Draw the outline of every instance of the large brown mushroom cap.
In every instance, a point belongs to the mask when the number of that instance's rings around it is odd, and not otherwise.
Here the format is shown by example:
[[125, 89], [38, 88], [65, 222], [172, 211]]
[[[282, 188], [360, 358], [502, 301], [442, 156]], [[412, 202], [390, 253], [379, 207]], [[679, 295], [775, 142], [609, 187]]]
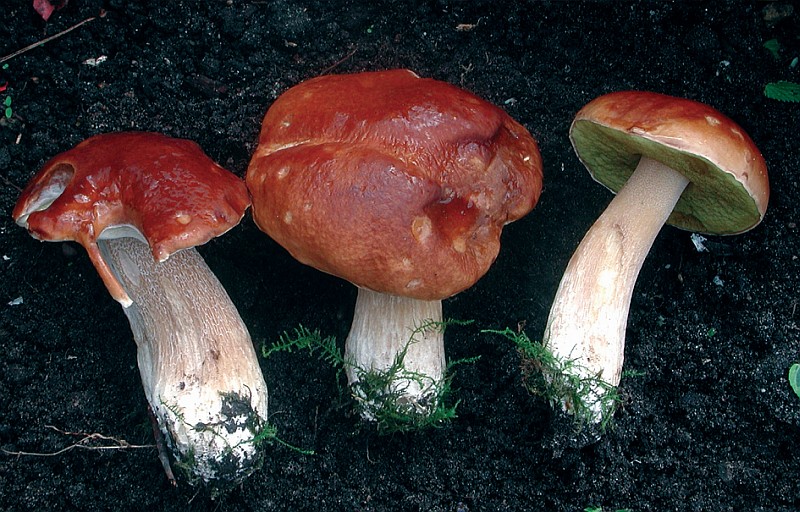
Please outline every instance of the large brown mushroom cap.
[[766, 210], [769, 197], [769, 185], [765, 161], [752, 140], [735, 122], [711, 107], [691, 100], [644, 91], [623, 91], [603, 95], [591, 101], [577, 113], [569, 134], [576, 152], [595, 180], [615, 192], [623, 186], [635, 169], [642, 155], [658, 161], [686, 176], [690, 182], [668, 220], [669, 224], [692, 231], [713, 234], [734, 234], [749, 230], [760, 222]]
[[234, 227], [241, 219], [250, 202], [246, 188], [240, 179], [211, 160], [195, 142], [148, 132], [121, 132], [97, 135], [52, 158], [27, 185], [14, 208], [13, 217], [39, 239], [50, 241], [75, 240], [85, 245], [94, 241], [106, 228], [121, 225], [130, 225], [138, 229], [150, 245], [156, 260], [162, 261], [177, 250], [202, 244]]
[[112, 296], [123, 303], [128, 301], [124, 291], [109, 270], [97, 248], [97, 239], [102, 236], [113, 236], [113, 228], [135, 229], [150, 246], [155, 259], [162, 262], [178, 250], [202, 244], [224, 233], [239, 223], [250, 203], [249, 195], [241, 179], [213, 162], [195, 142], [148, 132], [120, 132], [94, 136], [49, 160], [22, 192], [12, 214], [16, 222], [27, 229], [37, 239], [49, 241], [75, 241], [84, 246]]
[[435, 301], [470, 287], [488, 270], [499, 251], [501, 227], [527, 214], [538, 201], [542, 180], [542, 166], [537, 144], [526, 129], [500, 109], [467, 92], [449, 84], [419, 77], [406, 69], [314, 78], [290, 89], [276, 100], [264, 118], [258, 147], [247, 172], [246, 182], [253, 197], [255, 223], [300, 261], [375, 291]]

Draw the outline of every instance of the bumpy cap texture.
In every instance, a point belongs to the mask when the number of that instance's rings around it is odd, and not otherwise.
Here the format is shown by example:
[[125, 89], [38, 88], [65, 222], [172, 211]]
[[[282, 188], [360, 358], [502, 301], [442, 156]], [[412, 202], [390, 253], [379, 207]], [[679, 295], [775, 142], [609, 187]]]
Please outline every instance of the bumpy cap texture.
[[499, 252], [501, 227], [527, 214], [537, 203], [542, 186], [542, 164], [537, 144], [528, 131], [498, 108], [468, 92], [443, 82], [421, 78], [408, 69], [317, 77], [293, 87], [278, 98], [264, 117], [258, 146], [247, 172], [246, 181], [253, 199], [253, 214], [257, 225], [302, 262], [375, 291], [427, 300], [438, 300], [469, 288], [487, 271]]

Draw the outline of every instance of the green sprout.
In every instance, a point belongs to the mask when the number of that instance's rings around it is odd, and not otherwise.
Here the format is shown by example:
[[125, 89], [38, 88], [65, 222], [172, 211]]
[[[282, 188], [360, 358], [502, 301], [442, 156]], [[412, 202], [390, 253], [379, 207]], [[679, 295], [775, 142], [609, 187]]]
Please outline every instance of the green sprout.
[[777, 61], [780, 57], [779, 52], [780, 52], [781, 46], [778, 40], [773, 38], [763, 43], [763, 47], [767, 49]]
[[515, 331], [507, 327], [505, 330], [485, 330], [481, 332], [501, 335], [512, 341], [520, 353], [522, 361], [521, 365], [525, 386], [531, 394], [542, 397], [554, 408], [560, 408], [573, 416], [577, 430], [597, 422], [602, 433], [610, 426], [614, 414], [620, 402], [620, 396], [616, 387], [602, 380], [599, 376], [591, 375], [587, 376], [587, 371], [574, 360], [565, 360], [554, 355], [543, 343], [531, 341], [524, 331]]
[[[10, 95], [7, 95], [3, 101], [4, 108], [4, 114], [7, 119], [11, 118], [13, 114], [13, 109], [12, 111], [11, 104], [12, 100]], [[7, 70], [9, 66], [7, 63], [2, 65], [2, 70]], [[7, 87], [7, 83], [0, 87], [0, 91], [4, 91]]]
[[[355, 402], [357, 409], [376, 424], [378, 433], [385, 434], [410, 431], [439, 426], [455, 418], [458, 401], [451, 405], [448, 399], [452, 391], [452, 368], [460, 364], [476, 362], [478, 358], [467, 358], [448, 363], [446, 372], [448, 376], [441, 382], [432, 382], [430, 377], [408, 370], [403, 363], [409, 346], [417, 342], [420, 334], [431, 329], [438, 329], [441, 333], [449, 325], [471, 323], [452, 320], [441, 322], [426, 320], [412, 331], [404, 347], [397, 355], [389, 368], [382, 370], [372, 370], [356, 367], [353, 361], [347, 360], [337, 346], [335, 337], [330, 336], [323, 338], [318, 330], [312, 331], [302, 326], [295, 328], [292, 334], [284, 332], [276, 343], [268, 348], [264, 346], [261, 351], [265, 358], [277, 352], [292, 352], [296, 349], [306, 349], [337, 370], [337, 383], [345, 368], [353, 368], [359, 379], [351, 386], [350, 393]], [[410, 383], [414, 382], [430, 390], [425, 404], [410, 404], [405, 397], [405, 389], [396, 387], [397, 381]]]
[[764, 94], [767, 98], [787, 102], [800, 102], [800, 83], [785, 81], [767, 83], [764, 89]]
[[[766, 84], [763, 92], [764, 96], [770, 99], [787, 102], [800, 102], [800, 83], [782, 80], [781, 81], [771, 82]], [[780, 60], [781, 45], [777, 39], [771, 39], [763, 43], [764, 48], [766, 48], [776, 60]], [[799, 61], [798, 57], [794, 57], [789, 65], [790, 69], [796, 67]]]
[[795, 394], [800, 398], [800, 364], [794, 362], [789, 369], [788, 374], [788, 379], [791, 387]]

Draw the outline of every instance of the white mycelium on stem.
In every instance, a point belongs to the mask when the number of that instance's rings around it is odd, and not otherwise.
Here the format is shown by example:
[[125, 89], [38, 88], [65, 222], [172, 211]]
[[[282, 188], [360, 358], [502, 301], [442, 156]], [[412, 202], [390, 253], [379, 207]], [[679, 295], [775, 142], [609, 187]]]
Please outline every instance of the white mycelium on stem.
[[255, 469], [257, 451], [254, 438], [267, 424], [267, 388], [248, 332], [227, 293], [195, 249], [191, 248], [178, 251], [161, 263], [155, 261], [148, 245], [132, 237], [104, 239], [97, 240], [102, 255], [132, 301], [124, 310], [132, 329], [137, 346], [138, 363], [146, 397], [171, 448], [179, 461], [188, 465], [195, 476], [207, 481], [220, 478], [230, 480], [245, 476]]

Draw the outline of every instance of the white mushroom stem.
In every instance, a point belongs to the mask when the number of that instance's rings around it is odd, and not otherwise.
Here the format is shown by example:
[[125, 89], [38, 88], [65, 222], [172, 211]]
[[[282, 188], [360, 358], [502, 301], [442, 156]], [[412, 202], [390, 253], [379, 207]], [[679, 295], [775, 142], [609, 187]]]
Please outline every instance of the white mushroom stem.
[[[376, 420], [375, 412], [382, 406], [373, 399], [389, 395], [397, 398], [397, 403], [406, 413], [425, 415], [431, 412], [437, 407], [446, 368], [445, 364], [441, 300], [426, 301], [380, 293], [359, 287], [352, 325], [345, 346], [346, 373], [355, 396], [362, 403], [362, 416], [368, 420]], [[386, 389], [364, 389], [364, 384], [370, 379], [364, 379], [371, 373], [385, 375], [389, 374], [392, 378]]]
[[[568, 264], [556, 293], [543, 339], [546, 346], [559, 361], [571, 361], [567, 371], [582, 379], [589, 379], [591, 388], [582, 405], [587, 407], [592, 421], [601, 421], [607, 410], [603, 399], [610, 386], [616, 387], [619, 383], [623, 360], [626, 325], [633, 288], [643, 263], [657, 235], [689, 182], [683, 175], [650, 158], [642, 157], [634, 173], [586, 234]], [[582, 404], [573, 404], [568, 397], [560, 397], [566, 411], [571, 412]]]
[[148, 245], [132, 237], [97, 241], [101, 254], [132, 301], [124, 311], [129, 320], [137, 347], [138, 363], [146, 397], [176, 458], [189, 466], [195, 477], [208, 481], [215, 479], [237, 480], [255, 469], [258, 456], [253, 437], [267, 424], [267, 389], [249, 334], [229, 296], [195, 249], [187, 249], [174, 253], [164, 262], [156, 263]]

